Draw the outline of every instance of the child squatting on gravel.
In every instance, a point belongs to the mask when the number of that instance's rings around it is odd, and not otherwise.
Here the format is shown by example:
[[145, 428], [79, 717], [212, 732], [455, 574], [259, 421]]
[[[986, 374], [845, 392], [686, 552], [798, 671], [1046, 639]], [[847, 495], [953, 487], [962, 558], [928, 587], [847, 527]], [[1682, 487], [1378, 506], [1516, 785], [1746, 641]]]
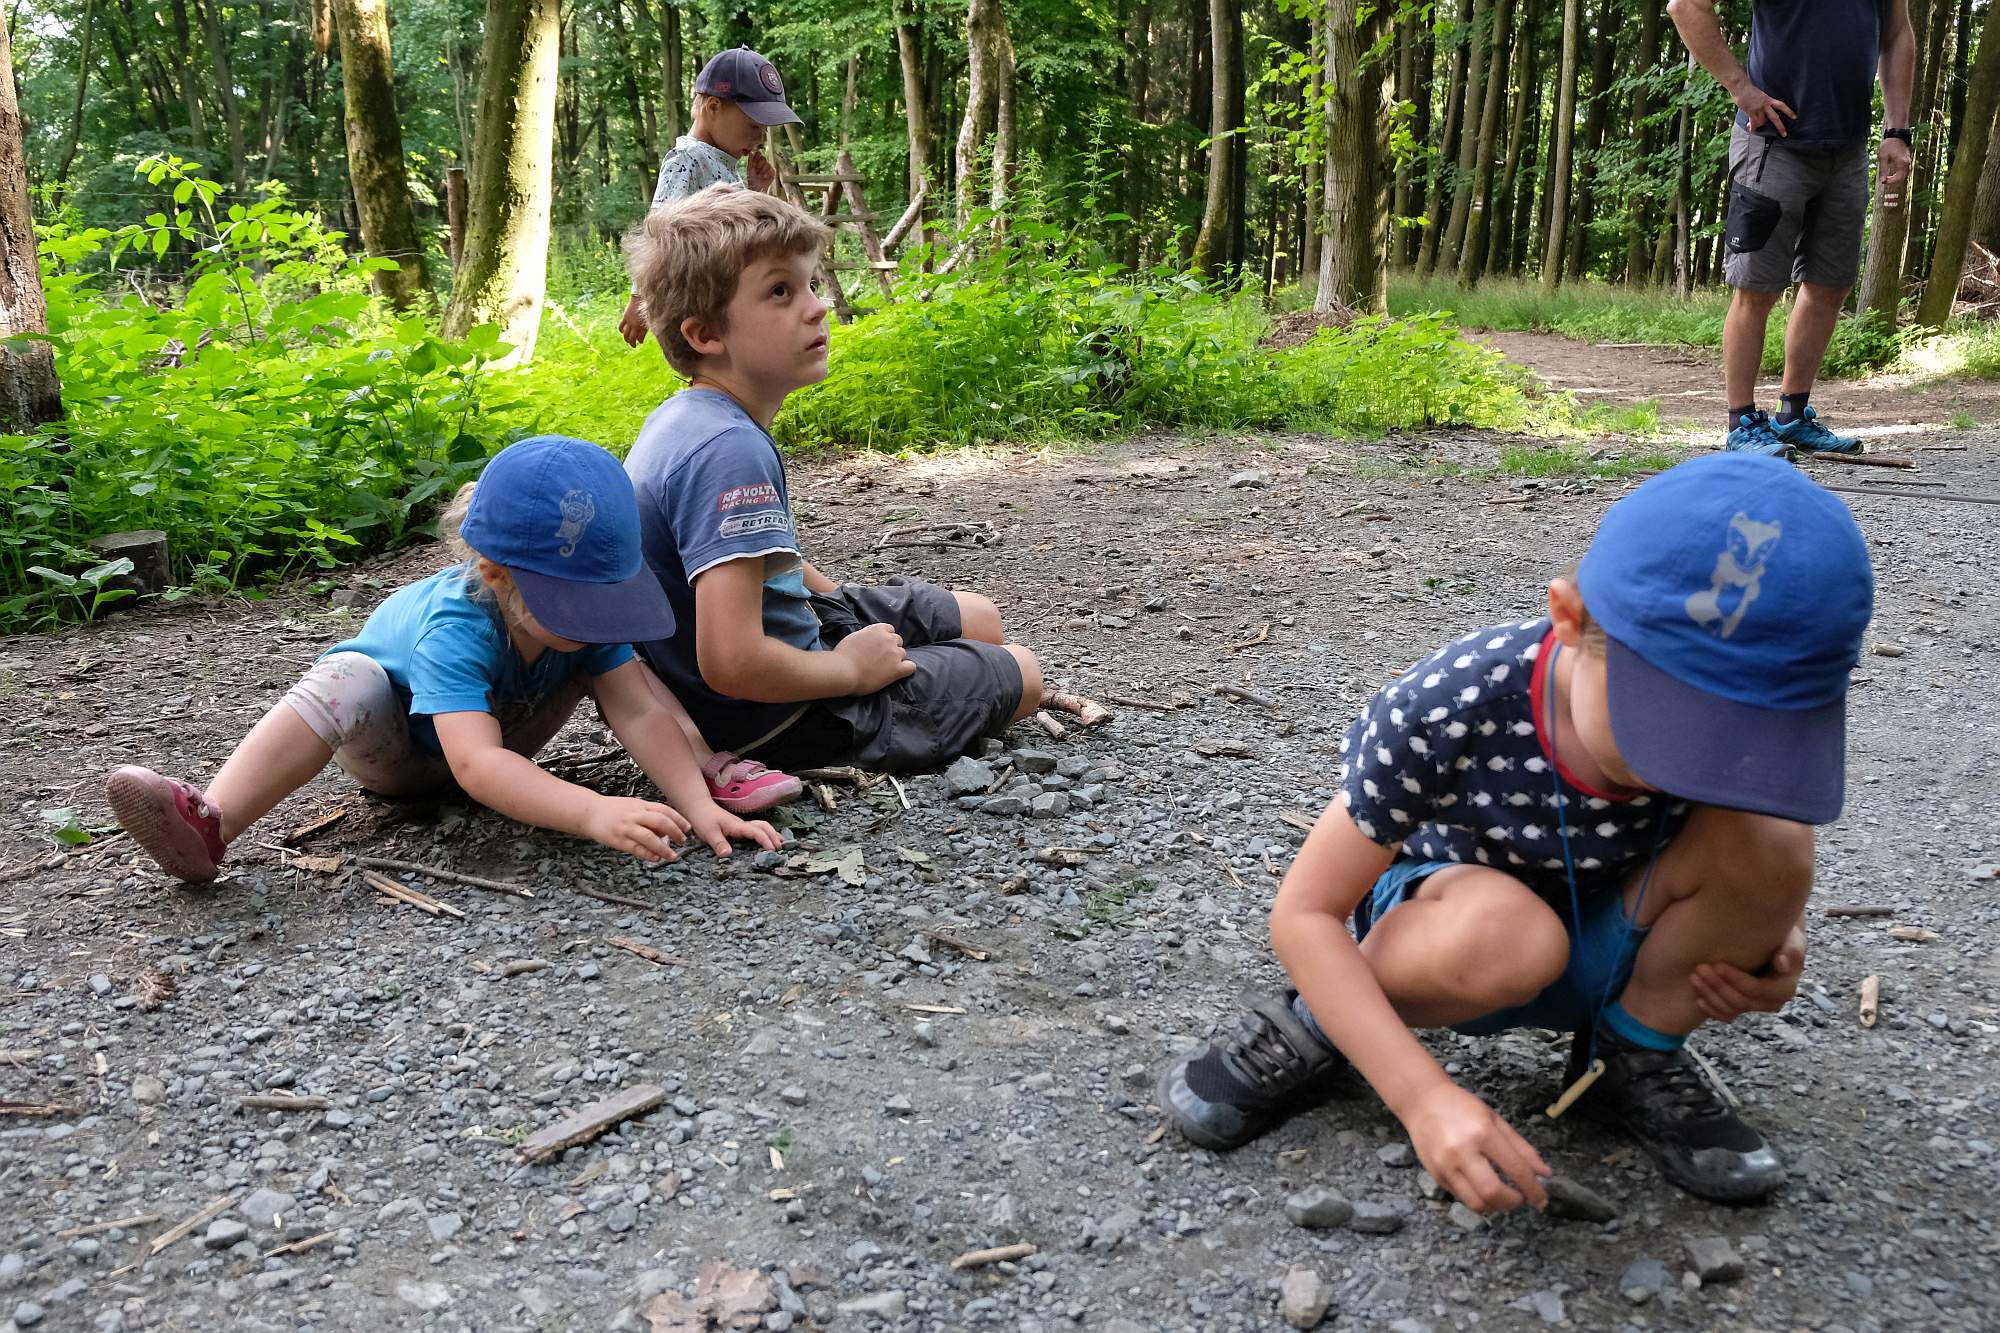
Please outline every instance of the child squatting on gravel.
[[786, 395], [827, 376], [827, 312], [815, 276], [827, 235], [823, 223], [783, 200], [722, 183], [649, 215], [631, 243], [631, 271], [652, 331], [670, 365], [693, 381], [650, 414], [625, 464], [639, 497], [646, 558], [674, 606], [677, 628], [637, 648], [695, 718], [710, 745], [785, 769], [852, 762], [874, 770], [907, 771], [937, 768], [1043, 706], [1044, 686], [1035, 654], [1005, 641], [1000, 614], [991, 599], [911, 578], [881, 585], [837, 584], [803, 557], [791, 509], [785, 465], [768, 431]]
[[[618, 460], [594, 443], [540, 436], [508, 446], [487, 465], [458, 526], [467, 561], [396, 591], [373, 612], [356, 638], [328, 650], [237, 747], [206, 791], [138, 766], [120, 767], [105, 782], [109, 803], [124, 829], [166, 872], [189, 882], [215, 879], [229, 842], [334, 760], [369, 790], [385, 796], [414, 795], [458, 784], [472, 798], [514, 820], [575, 834], [649, 861], [676, 859], [671, 845], [690, 833], [724, 856], [733, 837], [776, 850], [781, 840], [769, 823], [744, 821], [716, 805], [665, 692], [634, 654], [629, 641], [672, 632], [672, 610], [642, 558], [635, 497]], [[587, 695], [641, 769], [673, 804], [603, 795], [557, 778], [531, 761]]]
[[1441, 1026], [1480, 1036], [1519, 1026], [1574, 1031], [1567, 1085], [1598, 1070], [1576, 1106], [1636, 1139], [1674, 1184], [1711, 1201], [1760, 1200], [1782, 1183], [1784, 1167], [1764, 1139], [1721, 1101], [1683, 1047], [1701, 1022], [1778, 1009], [1796, 990], [1805, 944], [1801, 918], [1813, 877], [1813, 825], [1836, 819], [1844, 796], [1845, 693], [1872, 605], [1873, 578], [1862, 536], [1843, 504], [1780, 459], [1721, 453], [1685, 463], [1649, 480], [1610, 509], [1574, 575], [1549, 584], [1547, 617], [1476, 630], [1420, 662], [1379, 690], [1343, 739], [1340, 789], [1286, 875], [1269, 920], [1273, 946], [1297, 991], [1255, 1003], [1229, 1034], [1163, 1071], [1159, 1102], [1187, 1139], [1218, 1151], [1244, 1144], [1358, 1071], [1402, 1122], [1422, 1163], [1460, 1202], [1482, 1213], [1545, 1203], [1546, 1164], [1526, 1140], [1474, 1094], [1455, 1085], [1409, 1029]]

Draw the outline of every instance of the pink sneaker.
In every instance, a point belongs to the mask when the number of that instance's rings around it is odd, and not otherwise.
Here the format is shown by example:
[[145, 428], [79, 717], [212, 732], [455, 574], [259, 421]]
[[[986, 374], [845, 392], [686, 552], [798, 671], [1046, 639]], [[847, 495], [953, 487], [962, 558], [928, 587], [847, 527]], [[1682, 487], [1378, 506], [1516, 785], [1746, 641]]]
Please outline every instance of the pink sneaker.
[[744, 760], [729, 752], [716, 752], [701, 769], [711, 796], [720, 807], [738, 815], [747, 815], [763, 811], [797, 798], [803, 791], [803, 782], [797, 777], [770, 769], [757, 761]]
[[220, 833], [220, 812], [197, 788], [138, 766], [123, 766], [110, 775], [105, 784], [106, 797], [120, 825], [166, 873], [184, 881], [203, 882], [217, 878], [226, 849]]

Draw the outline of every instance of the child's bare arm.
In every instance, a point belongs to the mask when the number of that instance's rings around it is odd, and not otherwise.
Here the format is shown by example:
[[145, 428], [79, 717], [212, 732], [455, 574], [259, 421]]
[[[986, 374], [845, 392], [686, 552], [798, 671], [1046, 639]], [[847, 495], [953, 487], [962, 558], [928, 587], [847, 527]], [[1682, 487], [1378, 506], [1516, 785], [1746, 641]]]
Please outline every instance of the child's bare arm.
[[801, 650], [765, 634], [763, 626], [764, 559], [746, 557], [711, 567], [695, 578], [697, 659], [704, 681], [718, 693], [734, 698], [770, 703], [799, 702], [871, 693], [915, 670], [903, 652], [901, 638], [887, 625], [869, 625], [849, 635], [831, 652]]
[[693, 834], [719, 856], [730, 855], [730, 838], [749, 840], [774, 851], [783, 841], [772, 826], [763, 821], [745, 821], [720, 808], [713, 800], [681, 728], [655, 695], [645, 664], [634, 658], [594, 679], [593, 686], [601, 714], [627, 752], [678, 812], [685, 817]]
[[[1338, 798], [1318, 822], [1284, 880], [1270, 918], [1272, 945], [1324, 1032], [1404, 1124], [1421, 1159], [1436, 1179], [1468, 1206], [1483, 1212], [1546, 1203], [1538, 1178], [1550, 1171], [1530, 1145], [1474, 1095], [1456, 1086], [1405, 1025], [1344, 923], [1395, 855], [1361, 833]], [[1515, 1184], [1512, 1189], [1496, 1174], [1495, 1167]]]
[[687, 821], [673, 809], [657, 802], [605, 796], [553, 776], [519, 753], [504, 748], [497, 720], [490, 713], [469, 711], [435, 715], [433, 719], [447, 762], [457, 783], [475, 800], [513, 820], [585, 837], [649, 861], [677, 859], [668, 842], [678, 842], [687, 833]]
[[804, 583], [810, 592], [822, 595], [830, 595], [838, 591], [839, 584], [810, 562], [802, 561]]

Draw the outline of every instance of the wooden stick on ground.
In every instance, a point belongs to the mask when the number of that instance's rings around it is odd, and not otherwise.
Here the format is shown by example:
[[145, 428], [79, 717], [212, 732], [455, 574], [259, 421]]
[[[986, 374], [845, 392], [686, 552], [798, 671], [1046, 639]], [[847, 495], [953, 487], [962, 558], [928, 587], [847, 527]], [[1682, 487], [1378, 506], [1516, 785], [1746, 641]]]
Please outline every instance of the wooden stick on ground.
[[1316, 826], [1315, 821], [1310, 817], [1300, 813], [1291, 811], [1282, 811], [1279, 815], [1280, 821], [1301, 831], [1311, 833]]
[[280, 838], [281, 842], [288, 846], [298, 843], [334, 825], [347, 817], [348, 808], [343, 806], [294, 829]]
[[1108, 694], [1103, 697], [1110, 703], [1121, 706], [1138, 708], [1142, 710], [1158, 712], [1177, 712], [1178, 705], [1171, 703], [1162, 703], [1126, 695]]
[[983, 962], [988, 960], [989, 954], [984, 950], [972, 944], [941, 931], [929, 928], [923, 928], [921, 933], [932, 940], [955, 950], [974, 960]]
[[265, 1252], [264, 1257], [268, 1258], [284, 1254], [298, 1254], [315, 1247], [337, 1236], [339, 1231], [328, 1231], [281, 1245]]
[[269, 1110], [285, 1112], [325, 1111], [331, 1106], [327, 1098], [315, 1096], [247, 1095], [239, 1098], [239, 1107], [248, 1110]]
[[1110, 710], [1090, 698], [1073, 693], [1048, 691], [1042, 700], [1044, 708], [1068, 713], [1076, 717], [1079, 725], [1087, 729], [1115, 719]]
[[1858, 1017], [1864, 1027], [1872, 1028], [1877, 1021], [1879, 1010], [1880, 977], [1871, 973], [1861, 981]]
[[363, 870], [364, 880], [372, 887], [391, 898], [418, 908], [434, 916], [444, 914], [464, 920], [466, 913], [459, 909], [371, 870]]
[[950, 1267], [956, 1271], [1026, 1258], [1036, 1253], [1036, 1246], [1028, 1242], [967, 1252], [956, 1257], [951, 1262]]
[[1689, 1043], [1684, 1048], [1714, 1087], [1731, 1108], [1740, 1109], [1742, 1104], [1740, 1100], [1722, 1079], [1718, 1071], [1711, 1062]]
[[0, 1099], [0, 1116], [16, 1116], [30, 1118], [53, 1118], [78, 1115], [79, 1108], [58, 1104], [35, 1103]]
[[1060, 740], [1067, 734], [1065, 728], [1047, 710], [1039, 710], [1033, 716], [1033, 720], [1051, 739]]
[[1272, 626], [1270, 622], [1265, 622], [1253, 636], [1243, 641], [1226, 646], [1228, 651], [1236, 651], [1261, 645], [1269, 639]]
[[685, 961], [668, 955], [655, 947], [628, 936], [612, 936], [605, 942], [612, 947], [629, 953], [660, 966], [685, 965]]
[[640, 1084], [589, 1105], [529, 1137], [517, 1149], [520, 1156], [530, 1163], [544, 1162], [553, 1158], [569, 1147], [595, 1138], [627, 1119], [645, 1114], [665, 1101], [667, 1093], [657, 1085]]
[[649, 911], [657, 911], [655, 904], [641, 899], [614, 894], [586, 886], [574, 886], [574, 892], [585, 897], [604, 902]]
[[149, 1244], [148, 1256], [156, 1256], [189, 1234], [197, 1227], [215, 1217], [233, 1205], [242, 1197], [240, 1193], [225, 1193], [212, 1200], [200, 1210], [153, 1239]]
[[74, 1239], [104, 1233], [115, 1229], [128, 1228], [151, 1224], [161, 1220], [160, 1214], [150, 1213], [105, 1221], [66, 1229], [55, 1233], [59, 1239]]
[[1832, 904], [1823, 909], [1825, 916], [1832, 918], [1864, 918], [1885, 917], [1893, 915], [1893, 908], [1885, 905], [1853, 904]]
[[1269, 709], [1276, 710], [1280, 708], [1279, 702], [1269, 696], [1244, 686], [1226, 683], [1220, 683], [1212, 686], [1215, 693], [1236, 698]]
[[1854, 466], [1865, 466], [1904, 469], [1914, 469], [1917, 465], [1913, 459], [1894, 456], [1853, 453], [1847, 454], [1801, 451], [1798, 459], [1803, 462], [1832, 463]]
[[368, 855], [358, 855], [355, 859], [360, 866], [419, 874], [435, 879], [527, 898], [536, 897], [532, 890], [522, 885], [479, 877], [421, 863]]

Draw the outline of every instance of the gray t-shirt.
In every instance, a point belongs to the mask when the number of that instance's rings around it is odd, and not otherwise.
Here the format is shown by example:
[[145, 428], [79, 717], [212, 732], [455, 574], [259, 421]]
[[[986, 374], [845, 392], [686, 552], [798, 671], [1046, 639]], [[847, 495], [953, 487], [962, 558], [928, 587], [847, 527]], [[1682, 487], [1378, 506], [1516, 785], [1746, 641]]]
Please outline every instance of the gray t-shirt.
[[737, 160], [715, 147], [690, 135], [682, 135], [663, 159], [651, 204], [654, 209], [690, 196], [716, 184], [741, 184]]

